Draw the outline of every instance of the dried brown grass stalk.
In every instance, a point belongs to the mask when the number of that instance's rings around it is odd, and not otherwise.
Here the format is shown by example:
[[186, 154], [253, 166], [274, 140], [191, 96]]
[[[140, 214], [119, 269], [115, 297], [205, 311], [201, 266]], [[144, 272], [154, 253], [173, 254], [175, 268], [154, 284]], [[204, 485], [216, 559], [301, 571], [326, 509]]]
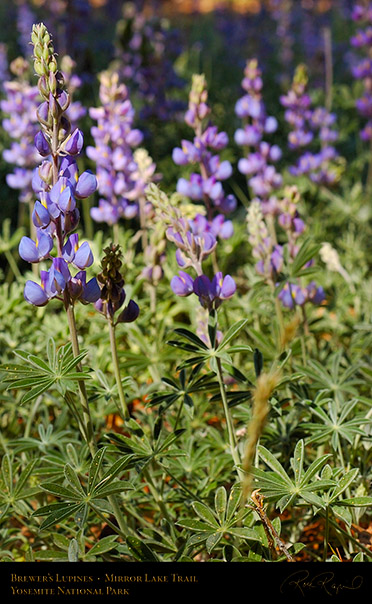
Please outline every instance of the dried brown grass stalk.
[[244, 503], [250, 495], [252, 490], [252, 479], [251, 470], [255, 456], [257, 444], [265, 426], [267, 416], [269, 412], [269, 400], [272, 393], [278, 384], [280, 379], [280, 373], [277, 371], [269, 373], [263, 373], [258, 377], [256, 387], [253, 394], [253, 398], [252, 417], [248, 425], [247, 434], [247, 440], [242, 464], [242, 468], [245, 474], [242, 484], [242, 503]]

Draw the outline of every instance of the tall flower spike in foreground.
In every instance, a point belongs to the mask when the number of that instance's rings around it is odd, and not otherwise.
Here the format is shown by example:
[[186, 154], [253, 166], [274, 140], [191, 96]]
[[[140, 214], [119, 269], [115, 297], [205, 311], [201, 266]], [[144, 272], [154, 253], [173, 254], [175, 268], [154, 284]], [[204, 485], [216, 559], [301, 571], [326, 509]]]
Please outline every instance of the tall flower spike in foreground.
[[[41, 270], [41, 284], [28, 280], [25, 285], [24, 297], [31, 304], [44, 307], [53, 297], [62, 301], [67, 314], [73, 353], [76, 358], [80, 353], [74, 311], [74, 304], [79, 301], [85, 304], [98, 300], [101, 291], [95, 278], [87, 281], [85, 269], [93, 264], [93, 256], [88, 243], [79, 244], [78, 235], [71, 232], [76, 229], [79, 221], [79, 211], [77, 207], [77, 200], [90, 196], [96, 189], [96, 177], [87, 171], [79, 175], [75, 158], [81, 151], [83, 143], [82, 133], [77, 129], [70, 135], [70, 123], [64, 114], [70, 103], [69, 95], [64, 89], [63, 77], [58, 68], [51, 38], [44, 24], [33, 25], [31, 40], [34, 47], [34, 70], [39, 77], [38, 86], [43, 101], [36, 112], [42, 129], [35, 136], [35, 145], [39, 153], [46, 158], [34, 176], [33, 186], [38, 198], [35, 204], [32, 217], [37, 233], [36, 241], [24, 236], [19, 244], [19, 253], [24, 260], [35, 263], [48, 259], [52, 262], [49, 270]], [[82, 431], [93, 457], [96, 450], [94, 433], [84, 381], [78, 381], [83, 418]], [[77, 369], [82, 370], [79, 363]], [[52, 255], [53, 248], [56, 254]]]
[[[43, 101], [36, 112], [42, 129], [35, 135], [35, 145], [40, 155], [47, 158], [34, 175], [33, 186], [38, 198], [35, 203], [32, 218], [37, 233], [36, 241], [24, 236], [19, 244], [19, 253], [24, 260], [34, 264], [48, 258], [53, 263], [48, 271], [41, 271], [41, 285], [31, 281], [26, 282], [24, 293], [25, 299], [30, 303], [37, 306], [45, 306], [52, 297], [63, 300], [66, 311], [70, 314], [77, 299], [83, 303], [95, 302], [99, 298], [100, 292], [96, 279], [87, 280], [85, 269], [93, 264], [93, 256], [88, 243], [79, 244], [78, 235], [71, 232], [77, 228], [79, 221], [79, 211], [77, 207], [77, 200], [90, 196], [96, 190], [96, 177], [87, 171], [79, 175], [75, 158], [81, 151], [83, 144], [83, 134], [77, 129], [70, 135], [70, 123], [65, 114], [70, 102], [68, 93], [64, 90], [62, 73], [58, 71], [56, 58], [50, 36], [44, 25], [40, 24], [33, 27], [32, 42], [34, 46], [34, 69], [39, 76], [38, 87]], [[70, 267], [79, 271], [71, 275]], [[53, 256], [52, 251], [55, 246], [57, 255]]]

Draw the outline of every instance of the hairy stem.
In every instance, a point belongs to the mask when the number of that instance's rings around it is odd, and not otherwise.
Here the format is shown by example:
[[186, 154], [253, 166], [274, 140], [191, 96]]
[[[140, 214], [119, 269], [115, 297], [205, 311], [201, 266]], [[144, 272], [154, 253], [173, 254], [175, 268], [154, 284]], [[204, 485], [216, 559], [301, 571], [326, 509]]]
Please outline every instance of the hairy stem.
[[228, 433], [228, 437], [231, 453], [238, 476], [240, 481], [242, 481], [244, 477], [244, 474], [240, 468], [241, 460], [237, 448], [237, 444], [234, 432], [232, 419], [228, 405], [225, 386], [223, 379], [223, 373], [221, 361], [217, 356], [216, 360], [217, 368], [217, 377], [219, 384], [227, 428]]
[[118, 391], [121, 411], [122, 417], [125, 420], [129, 418], [129, 413], [122, 384], [119, 363], [117, 349], [115, 329], [115, 325], [111, 317], [108, 321], [109, 327], [110, 341], [111, 353], [114, 370], [115, 379]]

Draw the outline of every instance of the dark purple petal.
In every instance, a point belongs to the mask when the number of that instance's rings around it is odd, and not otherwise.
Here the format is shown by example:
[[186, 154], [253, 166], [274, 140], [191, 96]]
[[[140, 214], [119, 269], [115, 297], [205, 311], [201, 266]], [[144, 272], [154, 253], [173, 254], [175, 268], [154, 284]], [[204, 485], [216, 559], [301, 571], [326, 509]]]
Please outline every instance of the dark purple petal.
[[49, 155], [51, 151], [50, 146], [47, 140], [44, 135], [40, 130], [36, 135], [34, 139], [35, 146], [38, 152], [41, 156], [45, 157]]
[[137, 304], [132, 300], [131, 299], [128, 305], [122, 312], [119, 316], [117, 322], [122, 322], [127, 323], [135, 321], [138, 318], [140, 310]]
[[94, 303], [98, 301], [101, 295], [101, 291], [96, 278], [91, 278], [83, 289], [83, 294], [81, 300], [84, 302], [89, 303], [93, 302]]

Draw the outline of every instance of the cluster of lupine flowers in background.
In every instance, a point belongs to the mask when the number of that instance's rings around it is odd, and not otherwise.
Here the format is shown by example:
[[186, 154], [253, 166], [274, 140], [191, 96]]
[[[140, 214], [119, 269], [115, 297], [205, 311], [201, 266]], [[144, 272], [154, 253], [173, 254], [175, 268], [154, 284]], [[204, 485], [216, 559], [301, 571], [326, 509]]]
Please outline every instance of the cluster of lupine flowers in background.
[[352, 47], [360, 51], [363, 55], [352, 69], [352, 73], [355, 79], [363, 82], [364, 93], [356, 102], [356, 106], [358, 111], [362, 117], [367, 119], [367, 122], [360, 133], [361, 138], [366, 141], [372, 140], [372, 58], [371, 54], [372, 50], [372, 3], [368, 2], [366, 5], [358, 4], [354, 7], [352, 14], [352, 19], [357, 23], [363, 25], [351, 39], [351, 43]]
[[[287, 94], [282, 96], [280, 100], [285, 109], [285, 118], [291, 128], [288, 138], [289, 148], [297, 152], [299, 156], [295, 165], [288, 168], [295, 177], [306, 173], [314, 183], [332, 185], [337, 181], [338, 171], [334, 163], [338, 156], [336, 149], [331, 145], [338, 139], [338, 133], [334, 128], [336, 116], [323, 107], [312, 108], [312, 102], [307, 90], [308, 78], [305, 66], [300, 64], [296, 69], [291, 88]], [[316, 153], [305, 150], [315, 138], [316, 132], [320, 142], [320, 150]]]
[[12, 140], [10, 148], [3, 151], [3, 159], [15, 169], [7, 175], [6, 180], [9, 187], [20, 190], [19, 200], [26, 203], [31, 202], [33, 197], [32, 182], [33, 170], [41, 160], [41, 156], [35, 147], [34, 140], [38, 130], [36, 111], [39, 103], [39, 91], [37, 86], [30, 85], [28, 80], [29, 64], [21, 57], [13, 61], [10, 67], [15, 78], [11, 80], [5, 81], [3, 85], [6, 97], [0, 101], [0, 108], [6, 116], [2, 122], [2, 126]]
[[198, 172], [192, 172], [189, 178], [179, 177], [176, 191], [195, 202], [201, 201], [205, 206], [207, 218], [199, 214], [195, 218], [191, 226], [194, 232], [199, 234], [205, 231], [224, 238], [230, 237], [233, 231], [231, 220], [225, 220], [225, 215], [234, 211], [236, 207], [236, 200], [233, 194], [226, 195], [221, 182], [229, 178], [232, 174], [232, 167], [230, 162], [226, 160], [221, 161], [218, 153], [225, 149], [228, 143], [228, 137], [226, 132], [221, 132], [208, 120], [211, 110], [207, 102], [208, 94], [206, 81], [204, 75], [194, 75], [190, 92], [188, 109], [185, 115], [185, 122], [194, 132], [194, 137], [192, 141], [182, 140], [181, 147], [174, 148], [172, 156], [175, 163], [180, 166], [188, 165], [197, 166]]
[[144, 183], [139, 173], [137, 164], [133, 155], [133, 149], [143, 141], [143, 134], [137, 129], [133, 128], [134, 110], [128, 95], [127, 87], [123, 83], [119, 83], [119, 74], [104, 72], [100, 78], [100, 93], [101, 107], [89, 109], [89, 115], [97, 121], [97, 126], [92, 127], [92, 132], [95, 142], [95, 147], [89, 146], [86, 154], [96, 163], [97, 169], [98, 190], [102, 197], [97, 208], [92, 208], [91, 215], [95, 221], [113, 224], [117, 222], [120, 217], [132, 218], [138, 214], [138, 199], [143, 193]]
[[271, 164], [276, 162], [280, 159], [282, 154], [278, 145], [271, 145], [263, 140], [264, 135], [275, 132], [278, 124], [276, 118], [267, 115], [261, 92], [263, 86], [262, 75], [256, 59], [247, 61], [242, 82], [242, 87], [246, 93], [236, 102], [235, 112], [238, 117], [243, 120], [243, 128], [239, 128], [235, 133], [235, 142], [242, 147], [246, 156], [238, 161], [238, 170], [246, 176], [254, 199], [260, 200], [264, 212], [275, 212], [276, 198], [272, 193], [282, 185], [282, 177]]

